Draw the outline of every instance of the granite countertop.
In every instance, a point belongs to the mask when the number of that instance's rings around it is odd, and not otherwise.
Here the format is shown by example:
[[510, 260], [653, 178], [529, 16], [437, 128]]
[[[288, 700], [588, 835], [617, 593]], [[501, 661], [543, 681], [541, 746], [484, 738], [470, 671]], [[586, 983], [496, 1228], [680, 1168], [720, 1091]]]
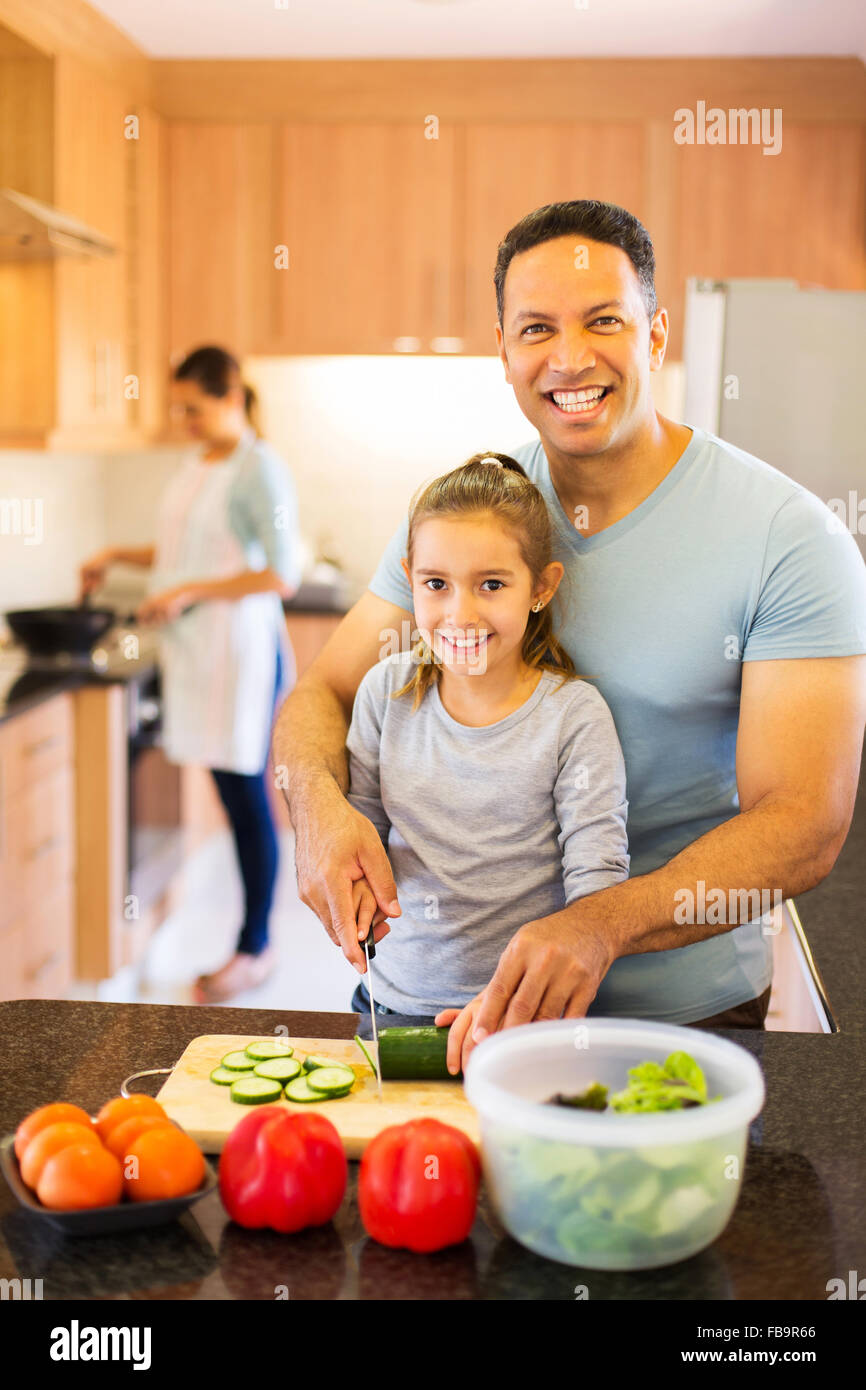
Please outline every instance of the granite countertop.
[[[112, 661], [105, 670], [77, 666], [47, 665], [38, 658], [29, 658], [20, 647], [0, 648], [0, 725], [60, 694], [79, 689], [88, 684], [102, 684], [147, 679], [157, 670], [156, 649], [151, 644], [139, 660], [122, 662]], [[342, 618], [351, 604], [351, 595], [322, 586], [307, 586], [306, 593], [284, 602], [283, 607], [286, 617]]]
[[127, 661], [121, 666], [115, 663], [103, 670], [95, 667], [41, 663], [38, 658], [30, 660], [22, 651], [0, 651], [0, 724], [13, 719], [44, 702], [64, 693], [78, 690], [87, 685], [121, 683], [148, 680], [158, 670], [155, 651], [147, 651], [140, 659]]
[[[461, 1246], [426, 1256], [385, 1249], [365, 1236], [356, 1200], [358, 1163], [352, 1162], [346, 1198], [332, 1224], [291, 1237], [242, 1230], [229, 1222], [216, 1193], [202, 1200], [170, 1227], [128, 1234], [65, 1240], [22, 1211], [5, 1183], [0, 1184], [0, 1277], [43, 1278], [46, 1298], [273, 1299], [275, 1285], [289, 1285], [291, 1299], [574, 1299], [577, 1283], [595, 1300], [827, 1300], [827, 1280], [866, 1270], [866, 1049], [863, 1036], [866, 971], [861, 941], [862, 900], [866, 885], [866, 779], [863, 775], [849, 838], [830, 877], [796, 903], [839, 1030], [831, 1035], [730, 1030], [720, 1034], [746, 1047], [763, 1067], [767, 1091], [765, 1110], [752, 1124], [741, 1197], [726, 1231], [711, 1247], [679, 1265], [630, 1274], [573, 1269], [532, 1255], [504, 1233], [491, 1208], [484, 1185], [471, 1238]], [[192, 1037], [210, 1032], [269, 1033], [280, 1023], [296, 1036], [353, 1037], [358, 1015], [62, 1001], [0, 1002], [0, 1039], [5, 1084], [0, 1099], [0, 1134], [10, 1133], [26, 1113], [49, 1100], [73, 1100], [93, 1113], [134, 1070], [174, 1065]]]

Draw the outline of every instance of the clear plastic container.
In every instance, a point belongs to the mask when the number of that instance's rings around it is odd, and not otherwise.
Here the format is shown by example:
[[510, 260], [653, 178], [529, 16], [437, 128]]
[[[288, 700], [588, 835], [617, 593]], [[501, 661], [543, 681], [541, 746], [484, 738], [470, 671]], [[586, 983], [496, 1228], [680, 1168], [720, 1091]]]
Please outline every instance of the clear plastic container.
[[[760, 1066], [744, 1048], [701, 1030], [629, 1019], [584, 1018], [526, 1025], [494, 1034], [473, 1050], [466, 1069], [465, 1094], [479, 1115], [485, 1176], [496, 1209], [509, 1234], [534, 1252], [569, 1265], [608, 1270], [650, 1269], [684, 1260], [709, 1245], [722, 1232], [735, 1207], [741, 1183], [749, 1125], [762, 1108], [766, 1091]], [[631, 1114], [587, 1111], [545, 1104], [555, 1093], [576, 1093], [597, 1081], [618, 1092], [628, 1084], [628, 1069], [648, 1060], [663, 1064], [670, 1052], [688, 1052], [704, 1070], [711, 1103], [678, 1111]]]

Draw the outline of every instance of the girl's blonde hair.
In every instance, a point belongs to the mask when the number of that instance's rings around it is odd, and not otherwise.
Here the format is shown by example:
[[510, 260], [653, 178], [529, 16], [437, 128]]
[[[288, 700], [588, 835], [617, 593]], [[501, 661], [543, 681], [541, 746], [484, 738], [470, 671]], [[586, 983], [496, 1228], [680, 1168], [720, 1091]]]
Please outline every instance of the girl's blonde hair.
[[[551, 560], [551, 525], [544, 498], [515, 459], [500, 453], [478, 453], [460, 467], [422, 487], [410, 503], [407, 564], [412, 568], [415, 539], [420, 524], [428, 518], [490, 514], [498, 519], [517, 541], [522, 558], [536, 583]], [[549, 603], [537, 612], [530, 611], [522, 645], [522, 657], [526, 665], [560, 674], [564, 681], [579, 678], [571, 658], [555, 637]], [[412, 651], [416, 663], [411, 677], [391, 698], [414, 693], [412, 712], [416, 711], [429, 687], [441, 677], [441, 663], [421, 636]]]

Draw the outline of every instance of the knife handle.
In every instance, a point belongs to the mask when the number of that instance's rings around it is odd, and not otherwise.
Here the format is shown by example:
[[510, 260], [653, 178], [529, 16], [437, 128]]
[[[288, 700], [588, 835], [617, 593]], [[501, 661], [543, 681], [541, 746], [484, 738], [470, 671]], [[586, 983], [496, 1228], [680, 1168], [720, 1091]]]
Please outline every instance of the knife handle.
[[368, 960], [374, 959], [376, 952], [375, 941], [373, 936], [372, 927], [370, 927], [363, 944], [365, 945]]

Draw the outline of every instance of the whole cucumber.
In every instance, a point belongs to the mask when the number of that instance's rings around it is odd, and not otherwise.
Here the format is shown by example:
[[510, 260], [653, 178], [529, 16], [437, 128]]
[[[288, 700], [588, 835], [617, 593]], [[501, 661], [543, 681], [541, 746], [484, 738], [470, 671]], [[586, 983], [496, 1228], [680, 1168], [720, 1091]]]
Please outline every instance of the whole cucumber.
[[379, 1057], [382, 1079], [438, 1079], [453, 1080], [462, 1075], [462, 1071], [455, 1076], [448, 1071], [446, 1059], [449, 1027], [418, 1026], [414, 1027], [394, 1027], [381, 1030], [378, 1035]]

